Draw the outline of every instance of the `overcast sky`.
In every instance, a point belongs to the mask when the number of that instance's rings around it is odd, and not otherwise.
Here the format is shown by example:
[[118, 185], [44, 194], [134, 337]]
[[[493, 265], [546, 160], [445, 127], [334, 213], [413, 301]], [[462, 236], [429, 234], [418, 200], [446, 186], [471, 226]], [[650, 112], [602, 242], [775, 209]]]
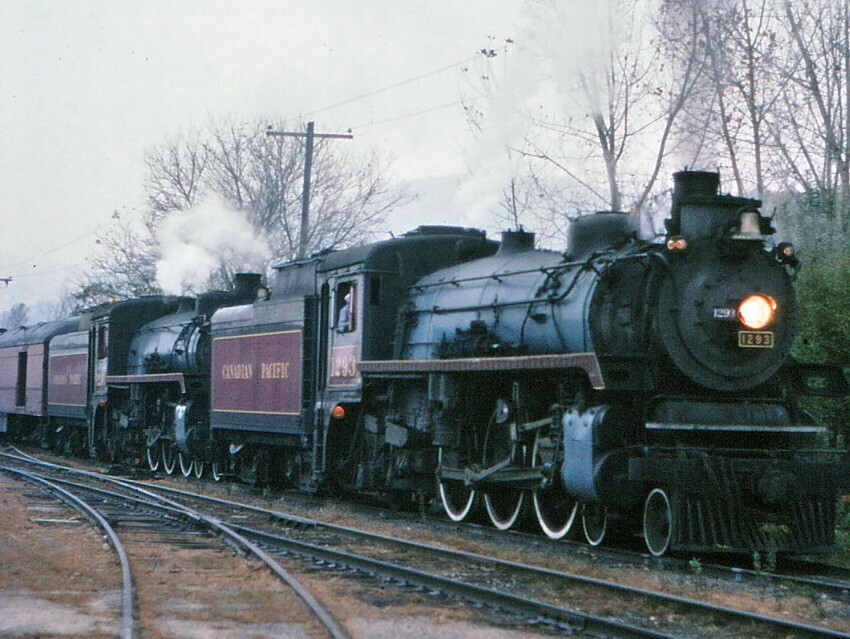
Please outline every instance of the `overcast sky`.
[[[422, 192], [423, 202], [392, 218], [394, 232], [425, 223], [470, 223], [452, 207], [451, 186], [466, 170], [472, 143], [458, 102], [466, 80], [462, 70], [482, 47], [496, 46], [515, 35], [526, 5], [522, 0], [438, 0], [400, 2], [387, 0], [108, 0], [0, 0], [0, 216], [0, 277], [13, 276], [9, 287], [0, 286], [0, 312], [15, 304], [55, 296], [65, 280], [83, 269], [97, 230], [107, 224], [114, 211], [125, 211], [143, 204], [144, 151], [186, 131], [224, 117], [286, 119], [298, 125], [315, 119], [317, 133], [353, 130], [355, 141], [338, 141], [356, 151], [374, 149], [389, 162], [394, 179], [435, 185], [434, 193]], [[445, 206], [427, 204], [441, 198]]]

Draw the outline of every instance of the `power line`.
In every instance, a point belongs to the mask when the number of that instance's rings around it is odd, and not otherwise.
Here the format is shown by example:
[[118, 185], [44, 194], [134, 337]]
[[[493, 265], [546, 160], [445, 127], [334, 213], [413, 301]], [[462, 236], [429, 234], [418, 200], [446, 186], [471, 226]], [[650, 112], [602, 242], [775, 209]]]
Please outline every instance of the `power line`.
[[[35, 278], [52, 274], [63, 271], [69, 271], [86, 265], [86, 261], [70, 265], [65, 265], [44, 271], [37, 270], [32, 272], [20, 273], [13, 276], [18, 279]], [[0, 282], [4, 279], [0, 278]], [[11, 281], [11, 277], [8, 279]], [[36, 269], [38, 268], [34, 265]]]
[[[476, 54], [458, 62], [427, 72], [422, 74], [364, 94], [359, 95], [307, 113], [305, 117], [312, 117], [316, 114], [342, 106], [407, 85], [437, 74], [471, 62], [479, 57], [483, 53], [477, 52]], [[508, 50], [508, 45], [498, 50], [500, 52], [504, 52]]]
[[355, 102], [409, 84], [467, 63], [475, 59], [478, 54], [464, 60], [430, 71], [418, 76], [384, 87], [380, 89], [351, 98], [342, 101], [313, 111], [307, 114], [309, 118], [316, 114]]
[[12, 264], [1, 269], [0, 270], [9, 270], [22, 265], [31, 263], [43, 257], [60, 251], [96, 233], [97, 229], [89, 231], [59, 246], [40, 253], [36, 256], [31, 257]]
[[355, 127], [352, 127], [352, 130], [360, 130], [379, 125], [393, 122], [421, 115], [440, 110], [455, 106], [462, 105], [464, 101], [460, 100], [438, 106], [415, 112], [386, 119], [372, 122]]

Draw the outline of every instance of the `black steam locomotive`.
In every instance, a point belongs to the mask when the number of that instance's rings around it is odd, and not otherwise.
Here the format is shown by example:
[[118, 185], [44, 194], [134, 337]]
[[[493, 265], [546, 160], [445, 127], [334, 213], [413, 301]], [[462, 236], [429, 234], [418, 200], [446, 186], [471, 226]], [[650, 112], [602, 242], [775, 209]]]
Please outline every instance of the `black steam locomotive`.
[[601, 544], [608, 530], [641, 531], [649, 550], [819, 552], [833, 547], [837, 497], [846, 468], [841, 457], [820, 449], [823, 432], [798, 405], [799, 396], [846, 393], [844, 374], [825, 365], [800, 365], [789, 357], [798, 313], [792, 283], [798, 263], [790, 244], [767, 245], [774, 230], [756, 200], [720, 195], [717, 173], [678, 172], [664, 244], [640, 240], [633, 218], [623, 213], [598, 213], [573, 222], [566, 253], [534, 249], [532, 233], [506, 232], [499, 244], [473, 228], [423, 227], [391, 240], [278, 265], [271, 291], [254, 276], [241, 276], [237, 293], [212, 293], [196, 298], [152, 297], [106, 305], [72, 320], [0, 334], [0, 430], [33, 433], [62, 450], [146, 460], [150, 469], [202, 476], [209, 463], [214, 480], [231, 473], [249, 481], [279, 481], [310, 490], [331, 489], [440, 499], [448, 516], [460, 522], [482, 508], [495, 527], [509, 529], [531, 511], [546, 536], [559, 539], [581, 529], [589, 544]]

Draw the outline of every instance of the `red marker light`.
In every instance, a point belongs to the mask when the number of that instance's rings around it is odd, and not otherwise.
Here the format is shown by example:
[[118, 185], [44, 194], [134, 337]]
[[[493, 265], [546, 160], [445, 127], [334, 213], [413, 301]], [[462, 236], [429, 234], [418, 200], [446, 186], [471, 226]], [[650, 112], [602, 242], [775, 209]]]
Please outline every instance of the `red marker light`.
[[336, 420], [341, 420], [345, 418], [345, 412], [344, 408], [340, 405], [336, 405], [331, 412], [331, 417]]
[[687, 249], [688, 245], [687, 240], [683, 237], [672, 237], [667, 240], [666, 245], [667, 249], [671, 251], [683, 251]]

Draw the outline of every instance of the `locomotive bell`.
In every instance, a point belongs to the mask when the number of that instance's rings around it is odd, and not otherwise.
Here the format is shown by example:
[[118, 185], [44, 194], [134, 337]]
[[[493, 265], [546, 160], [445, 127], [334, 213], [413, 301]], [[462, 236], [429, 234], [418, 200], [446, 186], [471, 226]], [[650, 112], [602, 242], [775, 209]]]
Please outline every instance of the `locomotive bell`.
[[748, 210], [740, 212], [740, 219], [739, 230], [733, 235], [731, 239], [736, 240], [755, 240], [760, 241], [764, 239], [760, 229], [760, 216], [756, 211]]

